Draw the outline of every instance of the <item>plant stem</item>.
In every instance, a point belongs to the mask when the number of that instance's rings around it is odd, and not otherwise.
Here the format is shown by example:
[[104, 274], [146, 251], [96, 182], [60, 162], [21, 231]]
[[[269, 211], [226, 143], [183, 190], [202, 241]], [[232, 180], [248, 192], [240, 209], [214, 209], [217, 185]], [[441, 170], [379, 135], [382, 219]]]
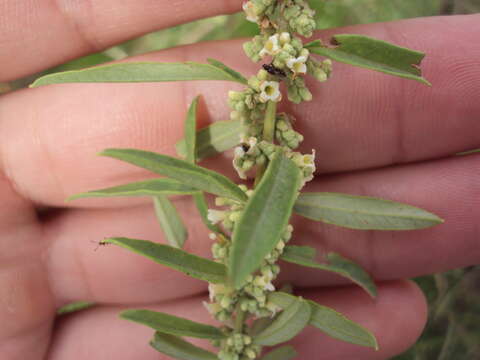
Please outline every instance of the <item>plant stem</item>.
[[274, 138], [276, 118], [277, 102], [271, 101], [270, 100], [267, 104], [266, 112], [264, 121], [263, 136], [263, 140], [273, 143], [274, 142]]
[[[272, 101], [268, 101], [265, 115], [263, 133], [263, 140], [273, 143], [274, 141], [275, 128], [276, 124], [276, 120], [277, 102]], [[255, 187], [259, 183], [266, 169], [267, 163], [266, 163], [258, 167], [254, 184]]]
[[246, 316], [246, 312], [240, 309], [240, 303], [237, 304], [235, 323], [235, 326], [234, 331], [237, 333], [242, 333], [243, 331], [243, 327], [245, 320]]

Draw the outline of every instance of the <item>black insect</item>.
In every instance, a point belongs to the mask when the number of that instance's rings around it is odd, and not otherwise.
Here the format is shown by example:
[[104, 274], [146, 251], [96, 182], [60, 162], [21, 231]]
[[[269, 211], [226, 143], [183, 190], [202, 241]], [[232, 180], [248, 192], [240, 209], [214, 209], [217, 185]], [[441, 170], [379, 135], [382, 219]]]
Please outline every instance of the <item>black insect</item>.
[[286, 77], [286, 73], [281, 69], [276, 68], [272, 63], [268, 64], [263, 64], [263, 66], [264, 70], [265, 70], [272, 75]]
[[111, 244], [104, 241], [105, 240], [99, 241], [100, 242], [94, 241], [92, 240], [91, 242], [96, 244], [98, 246], [93, 250], [96, 251], [97, 251], [100, 246], [104, 246], [111, 245]]
[[246, 144], [241, 144], [241, 146], [244, 152], [247, 152], [248, 151], [250, 147]]

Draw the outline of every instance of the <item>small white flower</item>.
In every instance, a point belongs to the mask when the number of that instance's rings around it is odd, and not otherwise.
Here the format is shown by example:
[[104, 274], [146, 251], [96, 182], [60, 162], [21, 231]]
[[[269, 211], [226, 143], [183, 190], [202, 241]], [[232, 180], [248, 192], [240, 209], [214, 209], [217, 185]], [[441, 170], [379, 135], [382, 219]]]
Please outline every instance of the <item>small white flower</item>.
[[279, 38], [281, 46], [287, 43], [290, 43], [291, 39], [290, 33], [286, 32], [282, 32], [284, 33], [281, 33]]
[[224, 211], [218, 210], [208, 209], [207, 218], [212, 224], [216, 224], [221, 221], [225, 219], [226, 215]]
[[314, 170], [315, 170], [315, 150], [312, 150], [312, 154], [307, 154], [303, 155], [302, 161], [302, 165], [306, 168], [310, 168]]
[[267, 291], [273, 291], [271, 292], [275, 291], [275, 289], [274, 285], [270, 282], [268, 283], [264, 286], [264, 290]]
[[260, 96], [260, 100], [265, 103], [265, 102], [270, 101], [278, 102], [281, 101], [282, 96], [280, 91], [279, 88], [279, 83], [274, 81], [266, 81], [262, 82], [260, 87], [261, 91]]
[[274, 55], [278, 54], [281, 50], [279, 43], [279, 34], [275, 34], [271, 36], [270, 36], [268, 40], [265, 42], [264, 47], [260, 52], [259, 55], [262, 57], [266, 55]]
[[250, 1], [248, 1], [243, 3], [242, 7], [246, 14], [246, 20], [256, 23], [259, 21], [259, 17], [255, 14], [254, 7], [253, 3]]
[[217, 239], [217, 235], [214, 233], [209, 233], [209, 237], [211, 240], [215, 240]]
[[208, 287], [209, 293], [209, 297], [210, 301], [213, 301], [215, 297], [216, 293], [215, 295], [215, 289], [214, 284], [210, 283], [209, 283]]
[[287, 65], [294, 73], [295, 74], [304, 74], [308, 71], [307, 70], [306, 64], [307, 58], [306, 56], [301, 56], [297, 58], [291, 58], [287, 61]]

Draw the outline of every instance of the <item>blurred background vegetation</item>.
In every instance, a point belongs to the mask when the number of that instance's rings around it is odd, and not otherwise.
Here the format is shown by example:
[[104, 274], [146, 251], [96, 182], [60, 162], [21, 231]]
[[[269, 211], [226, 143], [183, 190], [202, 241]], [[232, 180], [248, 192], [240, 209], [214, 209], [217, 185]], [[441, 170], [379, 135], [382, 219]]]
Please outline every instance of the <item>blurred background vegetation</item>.
[[[429, 322], [421, 339], [413, 348], [392, 360], [480, 360], [480, 267], [472, 267], [464, 269], [458, 269], [446, 273], [414, 279], [423, 289], [430, 305]], [[217, 40], [253, 36], [256, 32], [256, 26], [244, 20], [241, 14], [204, 19], [148, 34], [95, 54], [78, 59], [33, 76], [6, 84], [0, 83], [0, 93], [13, 90], [27, 86], [35, 78], [46, 73], [77, 69], [121, 59], [130, 56], [196, 42]], [[317, 11], [318, 29], [323, 29], [341, 26], [427, 16], [475, 13], [480, 12], [480, 0], [310, 0], [312, 5]], [[89, 306], [83, 302], [80, 306], [64, 309], [66, 313]]]

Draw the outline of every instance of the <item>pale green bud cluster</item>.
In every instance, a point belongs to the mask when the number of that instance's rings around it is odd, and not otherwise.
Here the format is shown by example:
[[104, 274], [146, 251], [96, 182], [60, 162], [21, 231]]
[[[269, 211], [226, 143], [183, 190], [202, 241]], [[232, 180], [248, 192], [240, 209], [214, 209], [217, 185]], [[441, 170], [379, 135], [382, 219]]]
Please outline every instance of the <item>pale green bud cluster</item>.
[[305, 83], [304, 79], [300, 77], [297, 77], [287, 82], [287, 89], [288, 99], [292, 102], [298, 104], [304, 101], [309, 101], [312, 99], [312, 95]]
[[283, 15], [286, 21], [287, 20], [289, 25], [293, 31], [305, 37], [309, 37], [312, 36], [313, 32], [316, 28], [316, 23], [314, 17], [315, 13], [310, 7], [306, 0], [290, 0], [286, 2], [284, 13]]
[[228, 97], [228, 104], [232, 110], [230, 114], [231, 120], [240, 120], [244, 126], [250, 127], [255, 124], [258, 124], [257, 128], [261, 130], [261, 122], [263, 119], [266, 106], [259, 100], [260, 86], [257, 90], [251, 87], [250, 87], [242, 91], [230, 91]]
[[316, 60], [312, 58], [310, 58], [307, 62], [307, 70], [310, 75], [311, 75], [317, 80], [321, 82], [327, 81], [332, 72], [332, 61], [329, 59], [324, 60], [321, 62]]
[[[244, 204], [234, 200], [222, 197], [217, 197], [215, 200], [215, 206], [225, 206], [229, 207], [227, 210], [208, 209], [207, 217], [209, 221], [213, 224], [221, 224], [225, 230], [232, 232], [236, 223], [238, 222], [242, 214], [244, 208]], [[239, 185], [239, 187], [249, 198], [253, 193], [253, 191], [248, 189], [246, 185]], [[219, 256], [218, 259], [222, 258], [224, 256]]]
[[293, 160], [300, 170], [302, 175], [302, 180], [300, 186], [300, 190], [307, 182], [312, 180], [316, 169], [315, 162], [315, 152], [316, 151], [312, 150], [312, 154], [303, 154], [299, 152], [294, 152], [287, 148], [269, 143], [265, 141], [261, 141], [258, 145], [259, 148], [266, 157], [271, 161], [277, 149], [282, 149], [285, 155], [289, 158]]
[[245, 53], [252, 61], [257, 62], [261, 60], [261, 58], [260, 53], [264, 46], [265, 40], [266, 42], [265, 37], [261, 35], [256, 35], [252, 40], [247, 42], [243, 44], [243, 48]]
[[233, 288], [229, 286], [221, 284], [209, 284], [209, 293], [210, 303], [203, 303], [207, 309], [218, 321], [225, 322], [229, 320], [234, 312], [236, 303], [238, 302], [238, 292]]
[[248, 335], [237, 333], [232, 333], [229, 337], [223, 340], [223, 344], [222, 349], [218, 354], [218, 358], [221, 360], [238, 360], [247, 358], [248, 359], [255, 359], [260, 354], [262, 349], [261, 346], [252, 344], [252, 338]]
[[[283, 252], [286, 244], [291, 239], [293, 230], [292, 225], [288, 225], [285, 229], [280, 240], [275, 249], [268, 254], [262, 264], [260, 269], [257, 273], [248, 276], [245, 283], [241, 289], [237, 290], [226, 284], [209, 284], [209, 288], [210, 303], [203, 303], [208, 310], [217, 320], [225, 322], [232, 318], [238, 303], [241, 310], [253, 314], [257, 317], [265, 317], [274, 315], [277, 309], [267, 302], [268, 294], [276, 290], [272, 283], [276, 278], [280, 272], [280, 268], [276, 263]], [[231, 245], [231, 240], [226, 238], [222, 235], [216, 235], [213, 237], [216, 241], [213, 248], [214, 257], [219, 248], [225, 249], [223, 255], [228, 256], [228, 251]], [[227, 259], [223, 258], [222, 262]]]
[[273, 28], [284, 28], [290, 32], [295, 32], [305, 37], [310, 37], [315, 29], [316, 25], [314, 17], [315, 13], [310, 7], [306, 0], [286, 0], [281, 2], [273, 0], [250, 0], [243, 3], [243, 10], [245, 11], [247, 20], [257, 23], [263, 31]]
[[277, 116], [276, 123], [275, 138], [281, 146], [285, 146], [293, 150], [297, 148], [303, 140], [304, 138], [301, 134], [293, 130], [292, 123], [294, 119], [284, 113]]

